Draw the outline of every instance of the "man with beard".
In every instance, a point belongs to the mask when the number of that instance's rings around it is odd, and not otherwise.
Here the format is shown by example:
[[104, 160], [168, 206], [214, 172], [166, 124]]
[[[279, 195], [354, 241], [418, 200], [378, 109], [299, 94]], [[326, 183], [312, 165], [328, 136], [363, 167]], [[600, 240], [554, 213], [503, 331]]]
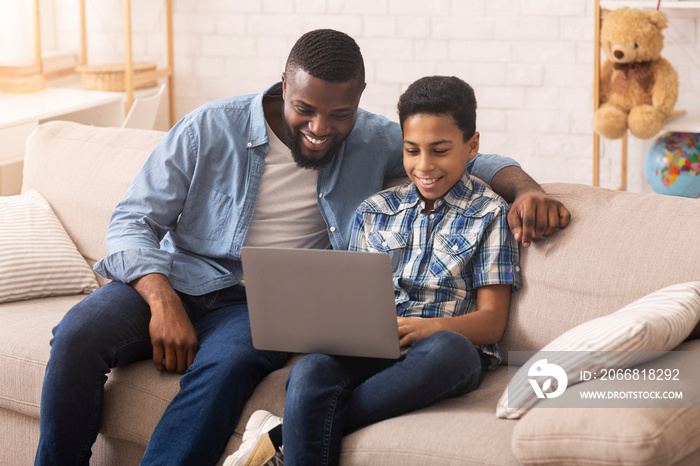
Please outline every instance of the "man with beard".
[[[357, 108], [365, 86], [363, 58], [355, 41], [344, 33], [319, 29], [303, 35], [291, 50], [281, 81], [260, 94], [233, 97], [206, 104], [183, 118], [159, 143], [112, 214], [107, 236], [108, 255], [94, 266], [97, 272], [112, 280], [72, 308], [54, 330], [51, 353], [45, 375], [41, 407], [41, 435], [35, 464], [88, 464], [100, 424], [106, 375], [111, 368], [152, 357], [156, 369], [183, 373], [180, 390], [169, 405], [151, 437], [142, 464], [197, 465], [215, 464], [238, 422], [244, 404], [263, 377], [284, 365], [290, 354], [257, 350], [252, 347], [240, 258], [242, 245], [347, 249], [355, 209], [368, 196], [380, 190], [385, 177], [403, 176], [401, 131], [397, 123]], [[513, 203], [511, 227], [524, 245], [568, 225], [569, 213], [561, 204], [549, 198], [512, 160], [496, 156], [478, 155], [468, 169]]]

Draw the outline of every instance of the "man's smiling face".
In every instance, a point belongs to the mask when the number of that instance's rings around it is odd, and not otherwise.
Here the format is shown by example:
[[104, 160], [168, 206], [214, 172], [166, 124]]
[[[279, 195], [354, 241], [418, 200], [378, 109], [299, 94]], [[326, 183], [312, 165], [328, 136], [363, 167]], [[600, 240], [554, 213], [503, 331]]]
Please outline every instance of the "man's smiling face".
[[361, 95], [365, 84], [359, 80], [352, 80], [345, 82], [329, 82], [314, 77], [299, 68], [282, 76], [283, 86], [284, 110], [283, 121], [287, 138], [286, 142], [297, 164], [302, 167], [318, 169], [328, 164], [336, 154], [341, 143], [349, 135], [354, 125]]

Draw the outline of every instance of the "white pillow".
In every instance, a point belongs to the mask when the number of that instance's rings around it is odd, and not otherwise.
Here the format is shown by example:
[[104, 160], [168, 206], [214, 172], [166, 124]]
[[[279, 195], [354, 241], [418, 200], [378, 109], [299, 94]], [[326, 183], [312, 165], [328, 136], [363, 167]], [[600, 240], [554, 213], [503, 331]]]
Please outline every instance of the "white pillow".
[[38, 192], [32, 190], [21, 195], [0, 197], [0, 303], [49, 296], [88, 293], [97, 289], [98, 285], [95, 275], [70, 238], [54, 214], [49, 204]]
[[[686, 339], [700, 319], [700, 282], [689, 282], [669, 286], [648, 295], [611, 314], [591, 320], [569, 330], [546, 345], [540, 352], [560, 351], [558, 359], [554, 362], [566, 371], [569, 386], [580, 382], [579, 371], [583, 369], [594, 373], [610, 367], [623, 368], [636, 366], [654, 357], [654, 351], [670, 351]], [[533, 363], [544, 357], [538, 352], [528, 360], [515, 374], [497, 404], [496, 413], [498, 418], [518, 419], [540, 401], [528, 381], [528, 370]]]

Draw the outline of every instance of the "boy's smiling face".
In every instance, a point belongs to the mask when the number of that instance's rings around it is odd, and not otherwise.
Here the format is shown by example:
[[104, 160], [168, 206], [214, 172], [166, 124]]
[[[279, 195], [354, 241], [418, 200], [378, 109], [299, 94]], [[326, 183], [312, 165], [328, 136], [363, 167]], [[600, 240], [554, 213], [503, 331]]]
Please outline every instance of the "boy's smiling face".
[[408, 176], [414, 183], [425, 200], [425, 211], [428, 212], [433, 209], [435, 201], [445, 196], [456, 183], [461, 179], [465, 172], [467, 161], [476, 156], [479, 146], [479, 135], [477, 131], [468, 141], [464, 141], [464, 135], [451, 115], [416, 114], [406, 118], [403, 124], [403, 160], [405, 169]]

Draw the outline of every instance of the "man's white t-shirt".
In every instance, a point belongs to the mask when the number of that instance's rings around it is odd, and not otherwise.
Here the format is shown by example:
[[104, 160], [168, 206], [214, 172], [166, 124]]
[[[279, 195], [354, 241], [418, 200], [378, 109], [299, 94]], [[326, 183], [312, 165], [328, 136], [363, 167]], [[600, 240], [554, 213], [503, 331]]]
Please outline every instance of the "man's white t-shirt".
[[274, 133], [266, 121], [269, 144], [269, 152], [265, 159], [265, 164], [252, 220], [243, 246], [287, 247], [292, 248], [327, 248], [331, 246], [327, 231], [327, 226], [321, 214], [318, 204], [317, 186], [318, 170], [299, 168], [294, 161], [290, 150]]

